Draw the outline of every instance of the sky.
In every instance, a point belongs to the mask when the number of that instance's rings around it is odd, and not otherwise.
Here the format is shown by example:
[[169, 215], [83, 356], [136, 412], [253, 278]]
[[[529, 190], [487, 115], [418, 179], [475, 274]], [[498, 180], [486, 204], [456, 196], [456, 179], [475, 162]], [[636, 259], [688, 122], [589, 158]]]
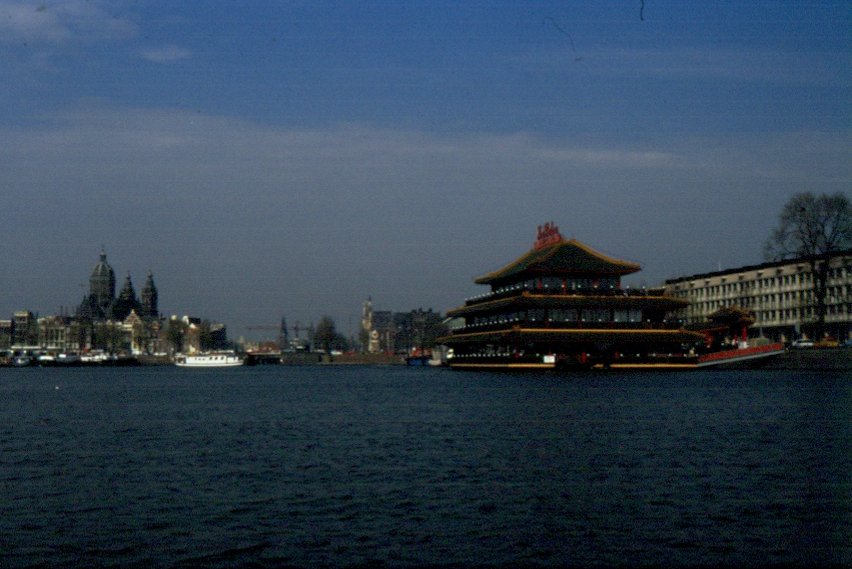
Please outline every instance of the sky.
[[483, 290], [472, 279], [503, 266], [532, 248], [537, 226], [552, 220], [562, 232], [614, 257], [640, 263], [644, 270], [626, 279], [631, 286], [660, 285], [665, 279], [762, 262], [762, 248], [785, 202], [797, 192], [852, 192], [852, 5], [847, 1], [463, 1], [210, 1], [0, 0], [0, 319], [25, 308], [46, 316], [80, 304], [102, 248], [121, 286], [129, 272], [138, 294], [149, 270], [154, 274], [163, 315], [184, 314], [224, 322], [231, 338], [264, 334], [248, 327], [315, 322], [328, 314], [344, 334], [357, 332], [362, 304], [369, 296], [376, 310], [450, 309]]

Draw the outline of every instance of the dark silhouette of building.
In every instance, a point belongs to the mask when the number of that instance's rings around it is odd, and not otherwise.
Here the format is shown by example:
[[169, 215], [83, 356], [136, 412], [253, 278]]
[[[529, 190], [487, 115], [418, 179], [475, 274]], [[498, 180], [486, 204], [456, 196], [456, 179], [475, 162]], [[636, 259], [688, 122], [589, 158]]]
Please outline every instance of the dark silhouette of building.
[[110, 312], [111, 319], [118, 321], [124, 321], [133, 310], [138, 314], [142, 311], [142, 306], [137, 298], [129, 272], [118, 297], [113, 302]]
[[96, 322], [108, 320], [124, 321], [133, 311], [145, 321], [155, 320], [159, 317], [158, 308], [158, 293], [150, 270], [142, 292], [141, 302], [137, 296], [129, 272], [117, 297], [115, 293], [115, 272], [107, 261], [106, 253], [102, 251], [100, 255], [100, 259], [93, 269], [89, 281], [90, 287], [89, 294], [84, 298], [77, 311], [77, 319], [86, 322]]
[[153, 280], [153, 274], [149, 271], [146, 281], [141, 293], [141, 310], [140, 315], [143, 319], [150, 320], [159, 318], [158, 303], [158, 292]]
[[115, 288], [116, 284], [114, 271], [107, 261], [106, 254], [103, 250], [100, 255], [100, 259], [93, 269], [89, 280], [90, 288], [89, 296], [84, 301], [83, 311], [85, 315], [89, 316], [94, 320], [103, 319], [108, 317], [110, 308], [115, 298]]

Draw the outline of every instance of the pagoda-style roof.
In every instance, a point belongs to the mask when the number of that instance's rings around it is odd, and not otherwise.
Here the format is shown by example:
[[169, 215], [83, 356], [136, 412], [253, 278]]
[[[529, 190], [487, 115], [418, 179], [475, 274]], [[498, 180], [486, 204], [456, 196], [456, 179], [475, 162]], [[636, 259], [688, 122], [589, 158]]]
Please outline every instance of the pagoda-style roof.
[[538, 276], [547, 275], [572, 276], [618, 276], [630, 274], [642, 270], [638, 264], [610, 257], [575, 239], [565, 240], [560, 237], [558, 241], [541, 247], [537, 246], [516, 260], [502, 268], [476, 279], [476, 284], [488, 284], [498, 281], [503, 281], [523, 275]]

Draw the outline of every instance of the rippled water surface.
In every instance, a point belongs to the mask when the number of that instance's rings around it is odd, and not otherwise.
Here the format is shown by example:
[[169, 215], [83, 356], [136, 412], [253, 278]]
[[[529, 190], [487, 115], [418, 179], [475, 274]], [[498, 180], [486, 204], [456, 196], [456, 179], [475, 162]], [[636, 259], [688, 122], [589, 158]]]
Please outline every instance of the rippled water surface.
[[121, 369], [0, 369], [0, 568], [34, 565], [81, 566], [390, 565], [586, 565], [852, 564], [852, 438], [852, 379], [844, 373], [769, 371], [564, 375], [504, 375], [393, 367], [262, 367], [215, 371], [152, 367]]

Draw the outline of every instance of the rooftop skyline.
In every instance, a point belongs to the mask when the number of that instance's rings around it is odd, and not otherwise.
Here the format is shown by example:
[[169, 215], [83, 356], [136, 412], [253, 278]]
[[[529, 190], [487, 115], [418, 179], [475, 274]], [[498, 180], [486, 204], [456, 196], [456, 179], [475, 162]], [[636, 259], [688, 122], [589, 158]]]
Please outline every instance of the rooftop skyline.
[[851, 192], [852, 5], [847, 2], [522, 2], [274, 2], [188, 4], [70, 0], [58, 3], [0, 0], [0, 91], [0, 221], [6, 235], [0, 253], [0, 319], [22, 308], [48, 314], [79, 303], [103, 245], [118, 275], [156, 275], [161, 312], [199, 315], [228, 324], [230, 337], [247, 335], [245, 326], [316, 321], [328, 313], [345, 334], [368, 296], [378, 309], [401, 311], [422, 307], [445, 311], [483, 290], [472, 282], [531, 249], [537, 225], [553, 220], [563, 233], [614, 257], [642, 264], [642, 271], [625, 278], [625, 283], [656, 285], [670, 278], [756, 263], [785, 202], [796, 192]]

